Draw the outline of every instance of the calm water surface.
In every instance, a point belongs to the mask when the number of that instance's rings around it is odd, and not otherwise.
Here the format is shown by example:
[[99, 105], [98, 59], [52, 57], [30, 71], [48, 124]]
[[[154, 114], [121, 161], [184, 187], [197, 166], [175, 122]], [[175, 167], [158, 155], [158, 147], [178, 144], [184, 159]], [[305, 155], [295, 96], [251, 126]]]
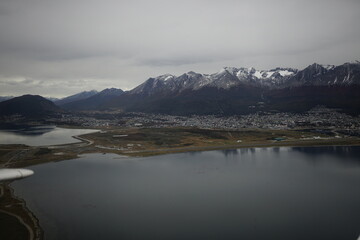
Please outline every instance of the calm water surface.
[[19, 129], [7, 130], [0, 130], [0, 144], [24, 144], [30, 146], [35, 146], [54, 145], [72, 143], [81, 142], [71, 136], [73, 136], [90, 133], [98, 131], [99, 130], [85, 129], [71, 129], [61, 128], [53, 126], [39, 126], [37, 127], [28, 127]]
[[32, 177], [12, 183], [16, 194], [26, 200], [29, 207], [39, 219], [48, 239], [277, 239], [356, 240], [360, 233], [360, 147], [317, 147], [315, 148], [263, 148], [174, 154], [144, 158], [124, 158], [110, 154], [97, 154], [85, 155], [80, 159], [40, 165], [31, 167], [36, 173]]

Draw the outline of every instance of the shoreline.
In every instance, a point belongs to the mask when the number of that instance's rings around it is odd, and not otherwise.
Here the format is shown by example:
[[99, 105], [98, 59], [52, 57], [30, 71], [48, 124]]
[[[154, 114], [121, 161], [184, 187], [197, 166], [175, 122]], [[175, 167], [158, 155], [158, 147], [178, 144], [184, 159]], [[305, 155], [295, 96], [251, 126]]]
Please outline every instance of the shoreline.
[[38, 218], [34, 214], [27, 206], [25, 200], [19, 197], [14, 194], [14, 190], [9, 183], [0, 183], [0, 193], [1, 191], [0, 198], [0, 214], [4, 214], [16, 219], [18, 222], [16, 226], [19, 230], [21, 227], [25, 227], [29, 235], [29, 239], [34, 240], [38, 240], [43, 239], [44, 232], [40, 225]]
[[288, 142], [288, 144], [261, 143], [257, 144], [241, 145], [216, 146], [185, 148], [162, 149], [128, 152], [118, 155], [122, 155], [130, 157], [144, 157], [161, 155], [178, 153], [195, 152], [209, 151], [220, 150], [230, 150], [241, 149], [262, 148], [277, 148], [286, 147], [290, 148], [303, 147], [311, 148], [312, 147], [349, 147], [360, 146], [360, 142], [358, 143], [345, 143], [341, 144], [323, 143], [318, 142], [316, 143], [313, 142], [309, 143], [304, 142], [303, 144], [295, 144]]
[[[226, 150], [261, 148], [291, 148], [302, 147], [306, 148], [327, 147], [347, 147], [360, 146], [360, 137], [333, 137], [307, 138], [296, 139], [295, 136], [302, 136], [295, 130], [284, 130], [280, 131], [274, 130], [257, 130], [249, 129], [237, 131], [186, 129], [175, 129], [149, 129], [107, 129], [103, 131], [71, 136], [81, 142], [53, 145], [38, 146], [16, 145], [4, 145], [0, 144], [0, 160], [7, 160], [3, 166], [10, 167], [26, 167], [41, 164], [53, 163], [58, 161], [71, 160], [80, 158], [82, 154], [109, 153], [118, 154], [120, 157], [125, 156], [131, 158], [139, 157], [143, 158], [153, 156], [169, 154], [199, 152], [205, 151]], [[44, 239], [44, 232], [36, 216], [27, 208], [26, 204], [18, 204], [17, 207], [22, 209], [19, 215], [6, 212], [0, 208], [0, 214], [7, 214], [17, 219], [19, 223], [26, 227], [30, 235], [30, 239]], [[12, 186], [8, 186], [9, 198], [20, 202], [25, 201], [13, 195], [14, 191], [10, 192]], [[96, 144], [101, 144], [108, 148], [99, 148]], [[269, 140], [279, 138], [285, 136], [283, 140]], [[191, 142], [195, 145], [186, 146]], [[238, 136], [242, 136], [240, 141]], [[188, 155], [190, 160], [192, 156]]]
[[[79, 158], [80, 154], [103, 153], [112, 153], [128, 157], [143, 157], [177, 153], [250, 148], [266, 148], [293, 147], [360, 146], [360, 137], [330, 137], [323, 135], [319, 138], [318, 134], [309, 133], [301, 129], [287, 130], [271, 130], [247, 129], [236, 131], [200, 129], [192, 128], [170, 128], [154, 129], [140, 128], [124, 129], [120, 129], [96, 129], [96, 132], [71, 136], [81, 142], [56, 145], [40, 146], [12, 145], [0, 145], [0, 166], [5, 167], [25, 167], [37, 164], [67, 160]], [[282, 136], [284, 140], [273, 140]], [[304, 138], [303, 134], [307, 134], [308, 138]], [[240, 138], [244, 140], [235, 140]]]

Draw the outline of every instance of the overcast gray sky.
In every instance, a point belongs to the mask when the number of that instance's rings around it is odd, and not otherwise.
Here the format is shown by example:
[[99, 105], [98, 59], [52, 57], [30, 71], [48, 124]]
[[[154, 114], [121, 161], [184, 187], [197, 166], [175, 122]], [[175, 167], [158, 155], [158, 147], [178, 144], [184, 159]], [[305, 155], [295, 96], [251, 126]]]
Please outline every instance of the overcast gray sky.
[[60, 97], [91, 89], [101, 90], [108, 87], [114, 87], [129, 90], [151, 77], [169, 73], [177, 75], [190, 71], [205, 73], [213, 73], [219, 71], [223, 66], [244, 67], [254, 67], [258, 69], [268, 69], [279, 66], [286, 67], [303, 68], [314, 62], [337, 65], [350, 61], [359, 60], [360, 52], [360, 0], [188, 0], [56, 0], [0, 0], [0, 95], [20, 95], [28, 93], [46, 96]]

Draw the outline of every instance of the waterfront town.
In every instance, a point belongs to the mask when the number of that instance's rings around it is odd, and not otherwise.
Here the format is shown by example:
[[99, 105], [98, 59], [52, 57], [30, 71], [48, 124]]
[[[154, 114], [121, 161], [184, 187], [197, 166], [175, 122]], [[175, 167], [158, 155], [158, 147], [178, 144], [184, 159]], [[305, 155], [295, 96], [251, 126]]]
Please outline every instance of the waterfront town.
[[244, 128], [265, 129], [291, 129], [308, 127], [317, 128], [327, 128], [346, 129], [350, 131], [355, 131], [360, 129], [360, 117], [348, 115], [340, 112], [335, 109], [331, 109], [319, 106], [307, 112], [303, 113], [277, 112], [279, 113], [261, 112], [246, 115], [226, 116], [204, 115], [178, 116], [159, 114], [137, 113], [101, 112], [89, 112], [81, 114], [63, 114], [60, 118], [54, 119], [48, 119], [49, 122], [53, 122], [57, 124], [70, 125], [74, 125], [86, 127], [143, 127], [152, 128], [175, 127], [194, 127], [206, 129], [218, 129], [239, 130]]

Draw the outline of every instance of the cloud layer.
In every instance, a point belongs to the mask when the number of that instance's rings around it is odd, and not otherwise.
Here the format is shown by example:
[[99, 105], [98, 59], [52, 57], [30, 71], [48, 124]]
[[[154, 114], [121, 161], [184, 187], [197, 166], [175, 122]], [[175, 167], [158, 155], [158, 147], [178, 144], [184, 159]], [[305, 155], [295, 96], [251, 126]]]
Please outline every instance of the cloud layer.
[[314, 62], [329, 64], [341, 64], [347, 61], [359, 59], [360, 53], [360, 2], [356, 0], [290, 0], [286, 1], [278, 0], [226, 0], [220, 1], [210, 0], [154, 1], [76, 0], [49, 1], [41, 0], [6, 0], [0, 2], [0, 95], [19, 95], [27, 93], [59, 97], [85, 90], [95, 89], [100, 90], [107, 87], [116, 87], [124, 89], [131, 89], [148, 78], [166, 73], [180, 74], [191, 70], [204, 73], [212, 73], [224, 66], [251, 67], [266, 69], [281, 66], [301, 68]]

